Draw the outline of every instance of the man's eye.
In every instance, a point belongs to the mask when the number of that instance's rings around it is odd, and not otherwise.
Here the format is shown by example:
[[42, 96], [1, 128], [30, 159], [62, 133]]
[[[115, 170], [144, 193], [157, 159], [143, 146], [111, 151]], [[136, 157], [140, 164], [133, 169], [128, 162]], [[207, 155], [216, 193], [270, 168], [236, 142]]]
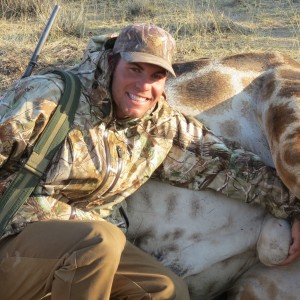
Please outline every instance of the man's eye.
[[157, 73], [153, 75], [153, 78], [156, 80], [160, 80], [165, 78], [166, 76], [166, 74], [164, 73]]
[[136, 73], [140, 73], [140, 69], [136, 67], [133, 67], [129, 69]]

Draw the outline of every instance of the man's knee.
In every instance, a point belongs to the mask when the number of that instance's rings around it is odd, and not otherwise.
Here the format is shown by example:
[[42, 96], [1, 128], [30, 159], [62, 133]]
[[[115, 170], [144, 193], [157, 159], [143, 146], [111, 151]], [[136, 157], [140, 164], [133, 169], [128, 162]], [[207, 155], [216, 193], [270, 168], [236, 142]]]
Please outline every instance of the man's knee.
[[86, 242], [90, 241], [93, 244], [100, 249], [103, 256], [110, 257], [115, 256], [119, 259], [121, 255], [125, 245], [126, 239], [122, 231], [114, 225], [110, 223], [103, 221], [90, 221], [88, 222], [84, 222], [87, 231], [86, 234]]
[[183, 279], [176, 275], [170, 270], [157, 261], [156, 259], [130, 243], [131, 242], [127, 242], [116, 274], [114, 280], [112, 291], [112, 299], [118, 299], [127, 296], [127, 299], [136, 299], [137, 295], [142, 299], [174, 299], [187, 300], [189, 299], [189, 295], [187, 286]]

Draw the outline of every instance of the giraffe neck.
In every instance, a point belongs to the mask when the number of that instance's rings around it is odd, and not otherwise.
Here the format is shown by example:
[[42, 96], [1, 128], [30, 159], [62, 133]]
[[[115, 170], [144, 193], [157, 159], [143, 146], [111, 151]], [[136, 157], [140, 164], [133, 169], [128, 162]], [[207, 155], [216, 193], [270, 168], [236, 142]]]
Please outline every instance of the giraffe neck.
[[294, 194], [300, 197], [300, 187], [297, 174], [300, 174], [300, 143], [298, 139], [300, 112], [299, 106], [300, 92], [300, 65], [285, 55], [276, 52], [274, 53], [248, 53], [227, 57], [219, 60], [201, 59], [196, 61], [175, 64], [174, 68], [178, 76], [174, 79], [169, 80], [166, 87], [167, 99], [173, 107], [186, 114], [193, 115], [216, 133], [229, 139], [237, 141], [245, 148], [261, 156], [265, 163], [276, 167], [278, 173], [282, 180]]

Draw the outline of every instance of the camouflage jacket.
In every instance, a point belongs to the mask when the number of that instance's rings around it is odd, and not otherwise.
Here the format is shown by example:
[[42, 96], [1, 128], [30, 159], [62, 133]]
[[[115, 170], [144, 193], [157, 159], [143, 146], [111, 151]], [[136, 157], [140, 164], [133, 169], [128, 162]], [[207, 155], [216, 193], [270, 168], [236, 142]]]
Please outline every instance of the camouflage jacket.
[[[109, 216], [113, 208], [136, 190], [153, 175], [172, 184], [198, 190], [206, 188], [214, 189], [234, 198], [249, 202], [259, 203], [267, 208], [270, 212], [279, 217], [287, 217], [293, 214], [299, 214], [299, 206], [283, 185], [272, 168], [264, 166], [257, 156], [227, 144], [204, 127], [194, 118], [185, 116], [169, 107], [164, 96], [154, 110], [140, 119], [117, 120], [114, 116], [113, 104], [109, 88], [111, 75], [107, 60], [109, 50], [110, 37], [99, 37], [91, 40], [81, 63], [73, 69], [83, 83], [83, 87], [74, 123], [62, 146], [55, 156], [40, 183], [28, 200], [21, 207], [6, 230], [6, 235], [20, 231], [29, 222], [50, 219], [101, 219]], [[0, 194], [2, 194], [15, 176], [21, 165], [28, 157], [36, 140], [45, 127], [64, 90], [64, 84], [58, 75], [51, 73], [24, 78], [16, 83], [0, 100]]]

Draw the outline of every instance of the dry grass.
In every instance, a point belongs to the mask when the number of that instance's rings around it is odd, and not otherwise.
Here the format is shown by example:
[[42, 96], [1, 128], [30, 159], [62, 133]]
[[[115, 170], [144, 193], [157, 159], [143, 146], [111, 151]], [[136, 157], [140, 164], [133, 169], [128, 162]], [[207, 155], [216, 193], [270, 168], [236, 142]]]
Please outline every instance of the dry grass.
[[[117, 31], [129, 23], [142, 21], [155, 23], [170, 31], [177, 41], [178, 49], [177, 60], [188, 60], [200, 57], [213, 57], [248, 51], [263, 51], [278, 50], [288, 53], [291, 57], [300, 60], [300, 0], [282, 0], [143, 0], [65, 0], [60, 2], [61, 8], [46, 44], [43, 49], [40, 57], [38, 69], [51, 65], [62, 66], [70, 66], [79, 61], [90, 36]], [[48, 0], [0, 0], [0, 91], [4, 89], [14, 80], [20, 77], [25, 69], [49, 15], [55, 3]]]

